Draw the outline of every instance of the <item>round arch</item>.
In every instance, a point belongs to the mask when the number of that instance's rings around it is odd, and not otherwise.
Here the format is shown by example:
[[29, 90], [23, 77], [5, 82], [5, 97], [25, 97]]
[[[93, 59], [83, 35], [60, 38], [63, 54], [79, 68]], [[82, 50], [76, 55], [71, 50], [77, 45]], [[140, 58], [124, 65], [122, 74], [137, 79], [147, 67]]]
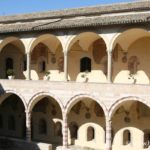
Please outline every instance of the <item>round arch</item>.
[[103, 103], [102, 101], [101, 101], [96, 97], [92, 95], [86, 94], [80, 94], [76, 95], [71, 98], [70, 99], [66, 105], [65, 108], [65, 113], [68, 114], [72, 107], [76, 104], [77, 104], [77, 101], [78, 103], [81, 99], [85, 98], [89, 98], [94, 101], [98, 103], [102, 109], [104, 113], [105, 118], [106, 117], [108, 113], [107, 114], [108, 111], [106, 107]]
[[0, 51], [2, 51], [2, 50], [7, 44], [12, 43], [17, 47], [22, 50], [23, 53], [25, 53], [25, 48], [24, 44], [21, 40], [21, 39], [18, 38], [20, 37], [11, 36], [9, 37], [7, 37], [2, 40], [0, 44]]
[[102, 38], [106, 46], [106, 49], [108, 49], [108, 43], [107, 45], [108, 41], [108, 40], [106, 36], [101, 34], [99, 34], [94, 31], [88, 31], [82, 32], [84, 31], [80, 32], [79, 32], [75, 35], [69, 37], [66, 43], [66, 44], [65, 48], [67, 52], [68, 52], [70, 48], [72, 45], [71, 43], [75, 40], [76, 42], [76, 38], [81, 35], [88, 34], [92, 34], [100, 38]]
[[109, 112], [109, 118], [111, 119], [113, 115], [113, 114], [116, 110], [117, 106], [118, 106], [123, 103], [129, 101], [137, 101], [142, 103], [149, 107], [150, 107], [148, 104], [149, 103], [141, 98], [133, 96], [129, 96], [131, 97], [124, 97], [120, 99], [119, 99], [114, 103], [112, 104], [110, 108], [108, 114]]
[[[60, 99], [53, 94], [48, 92], [39, 92], [37, 93], [33, 96], [32, 97], [29, 101], [28, 106], [28, 111], [31, 112], [33, 108], [41, 99], [43, 97], [48, 96], [54, 99], [58, 104], [60, 108], [62, 113], [63, 113], [64, 109], [63, 105]], [[41, 97], [40, 99], [36, 99], [39, 97]]]
[[[115, 43], [119, 37], [123, 35], [125, 33], [135, 30], [135, 29], [142, 32], [142, 31], [146, 33], [148, 33], [148, 30], [146, 28], [142, 27], [136, 27], [134, 28], [132, 27], [133, 28], [129, 27], [131, 28], [125, 27], [122, 28], [121, 27], [115, 35], [114, 35], [110, 41], [109, 47], [112, 51], [114, 49], [114, 45], [117, 43]], [[136, 37], [138, 38], [136, 40], [139, 38], [141, 37]]]
[[[106, 82], [107, 66], [107, 64], [105, 63], [101, 63], [103, 57], [107, 56], [107, 52], [106, 37], [104, 41], [103, 37], [100, 34], [96, 33], [93, 31], [84, 31], [86, 32], [81, 32], [77, 34], [72, 36], [73, 37], [68, 38], [66, 52], [69, 53], [68, 57], [74, 57], [70, 60], [69, 58], [68, 61], [68, 72], [69, 80], [74, 81], [83, 81], [84, 79], [82, 76], [83, 72], [87, 72], [85, 71], [88, 70], [88, 82]], [[92, 61], [92, 63], [89, 63], [85, 61], [82, 64], [80, 60], [84, 57], [89, 57]], [[74, 63], [77, 63], [73, 71], [71, 68]]]
[[24, 106], [25, 110], [27, 110], [27, 104], [25, 99], [20, 93], [13, 90], [5, 90], [4, 94], [3, 92], [4, 96], [3, 94], [4, 98], [3, 96], [2, 99], [0, 102], [1, 104], [4, 100], [5, 101], [6, 98], [5, 95], [8, 94], [12, 95], [13, 94], [19, 97], [22, 102]]
[[40, 34], [40, 36], [39, 34], [37, 38], [34, 38], [31, 40], [28, 48], [30, 53], [31, 53], [36, 45], [41, 42], [44, 42], [45, 45], [49, 48], [49, 47], [48, 43], [45, 43], [46, 40], [53, 40], [54, 42], [55, 45], [56, 43], [57, 47], [60, 43], [62, 48], [62, 43], [61, 42], [57, 36], [52, 34]]

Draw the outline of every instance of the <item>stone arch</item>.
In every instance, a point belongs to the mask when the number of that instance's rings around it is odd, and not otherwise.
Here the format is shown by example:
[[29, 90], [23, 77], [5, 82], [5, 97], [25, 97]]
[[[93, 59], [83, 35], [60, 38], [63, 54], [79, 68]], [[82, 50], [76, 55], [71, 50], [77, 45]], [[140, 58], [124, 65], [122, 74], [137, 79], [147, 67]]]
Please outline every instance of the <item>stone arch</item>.
[[[83, 31], [75, 33], [77, 35], [73, 35], [69, 37], [68, 38], [66, 42], [65, 49], [67, 53], [69, 51], [69, 47], [71, 42], [74, 38], [80, 34], [85, 33]], [[96, 31], [84, 31], [87, 32], [92, 32], [96, 34], [97, 34], [100, 38], [101, 36], [104, 41], [106, 45], [107, 50], [109, 46], [108, 44], [108, 40], [106, 36], [105, 35], [96, 33]]]
[[[94, 31], [83, 31], [85, 32], [80, 32], [76, 35], [72, 36], [72, 38], [71, 38], [67, 48], [67, 53], [68, 51], [69, 55], [68, 57], [72, 57], [72, 60], [68, 59], [68, 72], [69, 80], [74, 81], [82, 81], [85, 79], [82, 77], [82, 73], [79, 68], [80, 64], [80, 59], [83, 57], [89, 57], [92, 61], [92, 68], [90, 72], [88, 74], [88, 82], [106, 82], [106, 76], [104, 73], [103, 65], [101, 63], [102, 58], [105, 56], [107, 56], [107, 46], [105, 41], [102, 36]], [[74, 63], [76, 63], [76, 66], [73, 68], [75, 69], [71, 69]]]
[[[46, 136], [44, 139], [41, 133], [40, 135], [38, 131], [37, 122], [40, 118], [44, 118], [47, 123], [47, 134], [46, 134], [47, 138], [52, 139], [52, 137], [54, 141], [53, 140], [52, 144], [56, 142], [56, 141], [61, 144], [62, 140], [62, 137], [59, 137], [55, 135], [55, 121], [58, 120], [62, 120], [62, 112], [63, 112], [61, 103], [58, 98], [55, 98], [57, 97], [52, 95], [54, 94], [43, 92], [39, 92], [41, 93], [37, 93], [33, 96], [31, 98], [28, 105], [28, 111], [31, 112], [31, 120], [32, 130], [31, 132], [32, 136], [32, 140], [36, 140], [46, 142]], [[57, 140], [58, 138], [58, 142]]]
[[70, 97], [70, 101], [69, 99], [68, 102], [65, 107], [65, 113], [68, 114], [72, 107], [78, 102], [82, 99], [85, 98], [89, 98], [98, 103], [102, 109], [104, 113], [105, 118], [107, 115], [107, 108], [106, 107], [103, 103], [103, 102], [99, 100], [100, 99], [94, 96], [89, 94], [79, 94], [77, 95], [76, 95], [71, 98]]
[[[37, 35], [37, 37], [32, 39], [30, 42], [29, 47], [29, 52], [31, 56], [31, 79], [36, 80], [43, 80], [45, 76], [45, 72], [51, 72], [51, 76], [49, 79], [53, 81], [62, 81], [63, 79], [63, 71], [64, 73], [62, 62], [59, 61], [61, 60], [59, 59], [64, 58], [63, 51], [62, 42], [56, 35], [47, 33], [48, 34], [45, 33]], [[38, 61], [42, 58], [40, 57], [44, 57], [45, 61], [45, 70], [41, 71], [39, 71], [40, 62]], [[57, 61], [58, 59], [58, 63]]]
[[20, 50], [20, 48], [23, 49], [24, 54], [25, 52], [25, 46], [21, 39], [18, 38], [20, 37], [10, 36], [5, 38], [0, 42], [0, 52], [7, 44], [11, 43], [15, 43], [13, 44], [18, 47]]
[[31, 39], [28, 49], [29, 47], [29, 52], [31, 53], [34, 47], [40, 42], [46, 40], [44, 39], [55, 38], [56, 41], [57, 39], [60, 43], [62, 48], [62, 43], [61, 42], [57, 36], [53, 34], [40, 34], [36, 36], [39, 36], [36, 38], [32, 38], [32, 41]]
[[[70, 145], [78, 145], [83, 147], [85, 146], [93, 148], [104, 147], [104, 130], [106, 118], [107, 111], [105, 107], [101, 101], [96, 97], [92, 95], [85, 93], [87, 94], [82, 94], [76, 95], [70, 99], [66, 105], [64, 115], [64, 119], [66, 114], [67, 118], [67, 121], [69, 125], [69, 131], [70, 131], [69, 135], [70, 137], [68, 143]], [[92, 132], [93, 130], [88, 134], [87, 134], [89, 125], [90, 126], [94, 128], [94, 133]], [[73, 122], [77, 125], [72, 128], [75, 130], [71, 130], [71, 125]], [[73, 134], [77, 134], [77, 136], [73, 136]], [[97, 143], [96, 141], [100, 141], [99, 140], [101, 141]], [[92, 138], [95, 137], [94, 139]]]
[[[12, 70], [13, 68], [14, 74], [16, 79], [25, 79], [24, 68], [24, 61], [23, 61], [25, 57], [25, 46], [22, 40], [18, 37], [12, 36], [7, 36], [9, 37], [4, 37], [4, 38], [0, 43], [0, 67], [2, 71], [0, 73], [0, 78], [6, 79], [7, 78], [8, 78], [9, 73], [7, 72], [10, 68]], [[13, 61], [12, 67], [7, 65], [7, 61], [6, 63], [7, 58], [11, 58]]]
[[130, 96], [128, 97], [124, 97], [120, 99], [119, 99], [114, 103], [112, 104], [109, 110], [109, 118], [111, 119], [113, 115], [113, 114], [115, 111], [117, 107], [118, 105], [119, 107], [119, 103], [120, 104], [127, 101], [138, 101], [144, 104], [149, 107], [149, 106], [148, 102], [144, 100], [141, 98], [134, 96]]
[[66, 43], [66, 49], [68, 53], [70, 46], [71, 48], [71, 43], [74, 39], [75, 41], [75, 38], [81, 35], [88, 33], [94, 34], [98, 36], [98, 37], [103, 39], [103, 40], [106, 45], [106, 50], [108, 48], [108, 44], [107, 46], [108, 41], [107, 37], [105, 35], [99, 34], [95, 31], [83, 31], [79, 32], [75, 35], [69, 37]]
[[3, 123], [4, 123], [2, 128], [1, 129], [1, 135], [8, 137], [11, 137], [24, 139], [26, 135], [26, 122], [25, 124], [26, 116], [27, 106], [26, 102], [24, 98], [19, 92], [7, 89], [6, 90], [5, 92], [4, 90], [1, 96], [0, 103], [0, 112], [3, 118]]
[[36, 99], [41, 96], [42, 96], [46, 97], [44, 96], [49, 96], [55, 100], [58, 104], [61, 110], [62, 113], [64, 109], [63, 106], [63, 105], [60, 99], [53, 94], [49, 92], [39, 92], [37, 93], [33, 96], [30, 98], [28, 105], [28, 111], [31, 112], [33, 107], [36, 105], [34, 104], [36, 104], [41, 100], [39, 99], [40, 100]]
[[[114, 44], [117, 39], [121, 34], [129, 30], [135, 29], [133, 27], [131, 28], [131, 27], [122, 27], [122, 28], [120, 28], [117, 30], [117, 33], [111, 39], [108, 47], [109, 47], [109, 49], [113, 50], [114, 47]], [[141, 29], [144, 30], [148, 32], [148, 30], [145, 28], [144, 27], [137, 27], [138, 29]], [[136, 28], [136, 27], [135, 27]]]
[[[150, 34], [146, 28], [140, 27], [133, 27], [131, 28], [123, 28], [123, 29], [119, 31], [121, 32], [116, 34], [111, 44], [113, 63], [113, 68], [112, 79], [114, 83], [130, 83], [137, 84], [149, 84], [149, 77], [150, 79], [149, 72], [150, 72], [148, 67], [145, 65], [146, 61], [149, 57], [150, 53], [149, 52], [149, 48]], [[138, 58], [139, 61], [137, 71], [135, 74], [130, 74], [130, 71], [126, 64], [127, 63], [129, 63], [129, 58], [134, 56]]]
[[3, 94], [2, 92], [3, 95], [1, 97], [2, 101], [1, 99], [0, 104], [6, 99], [6, 94], [14, 94], [20, 98], [24, 106], [25, 110], [27, 110], [27, 104], [25, 99], [17, 90], [17, 92], [13, 90], [5, 90]]

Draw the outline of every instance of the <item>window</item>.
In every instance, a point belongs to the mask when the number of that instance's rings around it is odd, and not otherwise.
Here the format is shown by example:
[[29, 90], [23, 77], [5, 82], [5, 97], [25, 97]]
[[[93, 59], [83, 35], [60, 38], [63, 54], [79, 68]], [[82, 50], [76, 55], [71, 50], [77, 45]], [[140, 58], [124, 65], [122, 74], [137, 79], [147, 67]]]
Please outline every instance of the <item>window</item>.
[[14, 115], [13, 117], [12, 115], [8, 117], [8, 129], [11, 130], [15, 130], [16, 129], [16, 125]]
[[87, 72], [85, 71], [91, 72], [91, 59], [87, 57], [85, 57], [81, 59], [80, 62], [80, 72]]
[[10, 58], [6, 58], [5, 62], [6, 74], [6, 78], [7, 76], [7, 70], [9, 69], [13, 69], [14, 68], [14, 64], [13, 59], [9, 57]]
[[91, 140], [95, 139], [95, 132], [93, 127], [88, 127], [87, 130], [87, 141], [93, 141]]
[[62, 137], [62, 124], [59, 122], [58, 121], [55, 125], [55, 135], [61, 137]]
[[123, 133], [123, 145], [129, 145], [127, 144], [131, 143], [131, 134], [129, 130], [125, 130]]
[[46, 70], [46, 62], [44, 61], [40, 61], [39, 64], [39, 72], [45, 72]]
[[76, 122], [71, 122], [69, 126], [71, 134], [71, 138], [73, 138], [77, 139], [78, 126]]
[[47, 132], [47, 124], [45, 120], [46, 119], [40, 119], [39, 122], [39, 134], [46, 134]]

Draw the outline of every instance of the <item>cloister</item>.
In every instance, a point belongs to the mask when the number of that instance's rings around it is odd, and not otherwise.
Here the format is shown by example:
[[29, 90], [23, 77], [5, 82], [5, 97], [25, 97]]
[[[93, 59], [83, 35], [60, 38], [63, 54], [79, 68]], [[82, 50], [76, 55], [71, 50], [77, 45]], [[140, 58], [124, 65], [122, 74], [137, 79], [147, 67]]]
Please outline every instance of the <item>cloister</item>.
[[[149, 10], [150, 2], [148, 1], [108, 5], [57, 11], [0, 17], [0, 118], [0, 149], [2, 144], [1, 139], [8, 139], [19, 142], [24, 141], [26, 145], [34, 142], [39, 146], [38, 150], [48, 150], [55, 149], [59, 150], [66, 149], [88, 149], [111, 150], [139, 150], [150, 149], [150, 85], [150, 69], [149, 65], [150, 51], [150, 33], [149, 18], [150, 14]], [[8, 79], [10, 72], [14, 75], [14, 79]], [[42, 143], [40, 147], [38, 143]]]

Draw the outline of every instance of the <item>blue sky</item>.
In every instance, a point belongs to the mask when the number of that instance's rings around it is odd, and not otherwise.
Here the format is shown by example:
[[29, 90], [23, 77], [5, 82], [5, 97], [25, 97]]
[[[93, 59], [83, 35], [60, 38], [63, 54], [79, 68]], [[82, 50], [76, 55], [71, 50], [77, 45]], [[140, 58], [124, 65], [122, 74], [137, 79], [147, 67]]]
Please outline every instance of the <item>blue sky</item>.
[[105, 4], [121, 2], [133, 1], [135, 0], [0, 0], [0, 15], [8, 15], [22, 13], [26, 13], [42, 11], [53, 10], [57, 10], [67, 8], [74, 8], [78, 7], [91, 6], [99, 4]]

